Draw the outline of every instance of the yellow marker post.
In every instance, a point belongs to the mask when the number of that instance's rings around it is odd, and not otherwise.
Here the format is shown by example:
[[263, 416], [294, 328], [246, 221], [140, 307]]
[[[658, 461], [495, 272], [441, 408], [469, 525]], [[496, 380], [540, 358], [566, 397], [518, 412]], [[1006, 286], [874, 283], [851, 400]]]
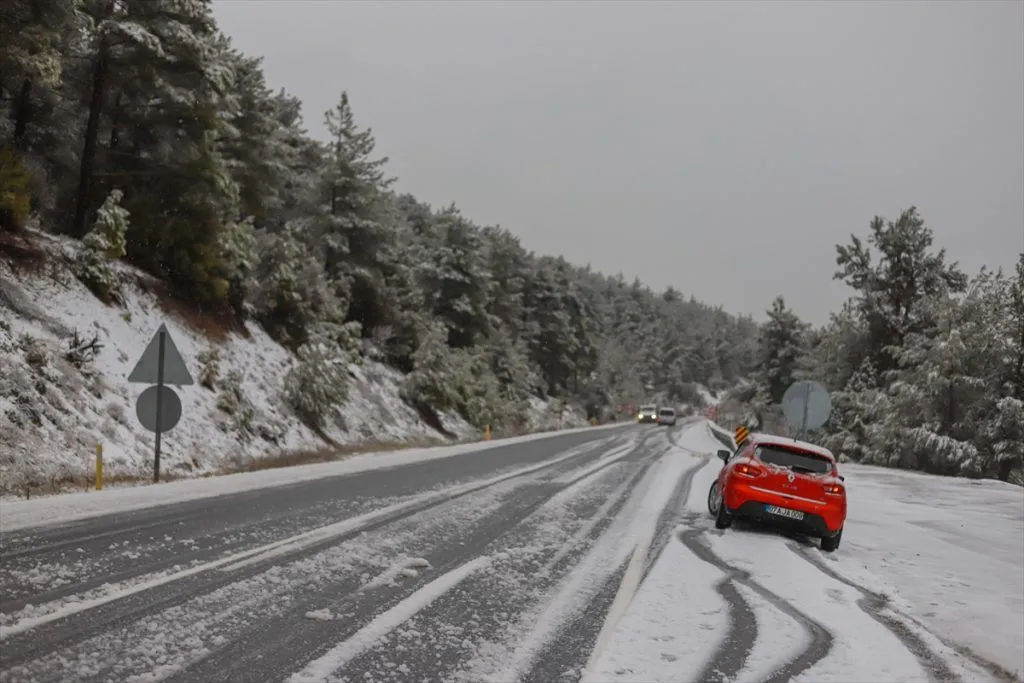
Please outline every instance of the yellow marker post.
[[734, 440], [738, 447], [742, 446], [747, 440], [749, 436], [749, 429], [742, 425], [736, 428]]
[[485, 425], [485, 440], [487, 441], [491, 440], [491, 434], [490, 425], [488, 424], [489, 425]]
[[96, 444], [96, 461], [95, 488], [98, 492], [103, 489], [103, 447], [101, 443]]

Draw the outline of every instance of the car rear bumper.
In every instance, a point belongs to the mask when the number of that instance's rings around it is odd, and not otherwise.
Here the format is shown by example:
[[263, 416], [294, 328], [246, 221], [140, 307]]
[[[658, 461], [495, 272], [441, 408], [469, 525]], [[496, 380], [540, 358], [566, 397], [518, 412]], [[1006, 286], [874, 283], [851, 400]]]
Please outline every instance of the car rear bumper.
[[[823, 537], [832, 536], [841, 529], [845, 520], [845, 506], [837, 504], [817, 503], [789, 498], [779, 494], [754, 490], [744, 482], [734, 482], [728, 488], [724, 500], [727, 510], [735, 516], [783, 528], [787, 528], [813, 536]], [[772, 505], [804, 513], [803, 519], [796, 520], [766, 512], [765, 505]]]

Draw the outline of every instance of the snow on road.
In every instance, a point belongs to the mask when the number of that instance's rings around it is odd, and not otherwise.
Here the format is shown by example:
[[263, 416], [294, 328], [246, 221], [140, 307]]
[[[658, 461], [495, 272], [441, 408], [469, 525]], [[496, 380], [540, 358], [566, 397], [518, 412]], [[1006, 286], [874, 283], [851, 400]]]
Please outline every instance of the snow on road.
[[306, 666], [303, 670], [296, 673], [289, 679], [289, 683], [303, 683], [310, 680], [345, 681], [348, 676], [334, 676], [337, 671], [362, 652], [378, 643], [381, 639], [410, 619], [438, 598], [456, 586], [474, 572], [483, 568], [491, 559], [487, 556], [479, 556], [440, 576], [376, 618], [361, 630]]
[[618, 625], [611, 643], [598, 654], [583, 681], [615, 681], [673, 683], [679, 681], [697, 680], [707, 656], [726, 636], [728, 629], [726, 605], [713, 587], [724, 576], [721, 572], [700, 560], [678, 543], [670, 543], [644, 583], [643, 587]]

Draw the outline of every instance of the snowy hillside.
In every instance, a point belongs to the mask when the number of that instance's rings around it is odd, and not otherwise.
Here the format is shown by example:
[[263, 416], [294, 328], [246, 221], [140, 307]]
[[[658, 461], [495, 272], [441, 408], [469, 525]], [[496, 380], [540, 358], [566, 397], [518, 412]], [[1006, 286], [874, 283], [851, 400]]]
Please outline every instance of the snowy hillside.
[[[152, 476], [153, 436], [135, 418], [135, 401], [146, 385], [129, 384], [126, 378], [161, 323], [165, 323], [175, 344], [183, 355], [196, 384], [176, 389], [184, 407], [181, 422], [162, 439], [162, 471], [169, 478], [205, 475], [250, 466], [253, 460], [326, 447], [328, 442], [300, 422], [281, 399], [283, 379], [296, 359], [255, 324], [247, 323], [244, 330], [230, 331], [158, 294], [159, 282], [123, 264], [113, 264], [124, 284], [124, 307], [103, 305], [73, 274], [70, 265], [79, 243], [32, 232], [39, 254], [16, 252], [0, 262], [0, 495], [23, 495], [28, 485], [32, 494], [87, 485], [92, 473], [95, 446], [103, 443], [107, 481], [131, 481]], [[418, 443], [481, 438], [478, 431], [454, 414], [442, 414], [443, 427], [455, 437], [446, 437], [428, 425], [399, 397], [401, 374], [378, 363], [368, 360], [348, 368], [353, 379], [347, 402], [328, 422], [323, 434], [338, 445]], [[532, 404], [531, 430], [554, 429], [585, 424], [581, 415], [568, 410], [556, 415], [538, 398]], [[95, 340], [95, 351], [82, 350]]]

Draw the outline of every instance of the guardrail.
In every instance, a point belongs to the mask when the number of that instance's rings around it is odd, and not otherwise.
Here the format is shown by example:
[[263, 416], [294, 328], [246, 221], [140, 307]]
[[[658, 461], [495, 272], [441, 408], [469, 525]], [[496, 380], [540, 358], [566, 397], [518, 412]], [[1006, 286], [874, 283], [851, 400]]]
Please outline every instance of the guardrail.
[[722, 443], [727, 448], [732, 452], [737, 448], [732, 436], [713, 422], [709, 420], [707, 423], [709, 431], [714, 438]]

